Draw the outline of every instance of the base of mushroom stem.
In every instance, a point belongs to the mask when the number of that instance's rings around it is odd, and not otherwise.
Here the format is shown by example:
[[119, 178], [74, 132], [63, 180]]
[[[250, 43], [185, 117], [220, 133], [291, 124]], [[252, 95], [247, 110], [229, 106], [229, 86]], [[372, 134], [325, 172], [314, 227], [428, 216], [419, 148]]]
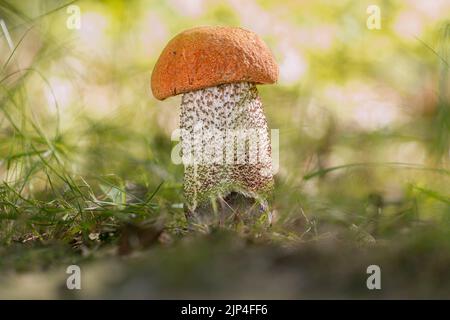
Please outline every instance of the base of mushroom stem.
[[231, 226], [241, 224], [249, 226], [258, 225], [268, 227], [272, 224], [272, 213], [269, 209], [267, 201], [247, 196], [237, 192], [232, 192], [224, 197], [219, 196], [209, 202], [197, 206], [194, 210], [186, 209], [185, 213], [187, 220], [190, 225], [210, 226]]

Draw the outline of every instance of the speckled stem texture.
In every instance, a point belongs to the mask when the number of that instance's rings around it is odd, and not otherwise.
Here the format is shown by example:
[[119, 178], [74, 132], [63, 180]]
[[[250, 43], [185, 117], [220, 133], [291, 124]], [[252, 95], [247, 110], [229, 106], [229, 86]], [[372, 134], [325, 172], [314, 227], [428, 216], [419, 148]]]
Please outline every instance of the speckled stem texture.
[[273, 184], [271, 154], [271, 148], [267, 123], [255, 84], [245, 82], [220, 85], [186, 93], [182, 96], [180, 123], [183, 161], [185, 166], [184, 189], [188, 212], [194, 212], [196, 208], [210, 202], [218, 197], [224, 198], [231, 193], [238, 193], [250, 198], [264, 201], [271, 191]]

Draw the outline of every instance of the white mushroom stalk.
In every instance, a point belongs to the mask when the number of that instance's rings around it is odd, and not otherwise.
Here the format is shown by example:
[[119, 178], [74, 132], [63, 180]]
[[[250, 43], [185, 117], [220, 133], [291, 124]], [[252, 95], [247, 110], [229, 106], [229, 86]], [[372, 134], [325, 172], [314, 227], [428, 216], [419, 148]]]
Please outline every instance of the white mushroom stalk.
[[256, 199], [264, 205], [266, 196], [270, 191], [273, 185], [271, 151], [267, 122], [262, 107], [255, 84], [245, 82], [240, 82], [211, 87], [185, 93], [182, 98], [180, 123], [183, 160], [185, 167], [184, 189], [188, 211], [193, 214], [197, 208], [205, 207], [211, 208], [217, 199], [223, 200], [232, 193], [237, 193], [246, 198]]

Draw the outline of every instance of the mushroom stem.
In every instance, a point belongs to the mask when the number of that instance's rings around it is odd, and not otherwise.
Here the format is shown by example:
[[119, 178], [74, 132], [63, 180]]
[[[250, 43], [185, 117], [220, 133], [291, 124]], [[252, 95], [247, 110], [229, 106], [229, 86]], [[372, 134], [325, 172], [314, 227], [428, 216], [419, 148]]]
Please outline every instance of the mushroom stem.
[[[185, 93], [182, 98], [180, 124], [183, 161], [185, 166], [184, 189], [187, 207], [187, 213], [195, 215], [198, 211], [214, 209], [235, 213], [255, 206], [255, 204], [264, 205], [273, 185], [271, 148], [267, 123], [255, 84], [247, 82], [239, 82], [219, 85]], [[219, 209], [215, 200], [219, 200]], [[256, 211], [261, 211], [261, 206]]]

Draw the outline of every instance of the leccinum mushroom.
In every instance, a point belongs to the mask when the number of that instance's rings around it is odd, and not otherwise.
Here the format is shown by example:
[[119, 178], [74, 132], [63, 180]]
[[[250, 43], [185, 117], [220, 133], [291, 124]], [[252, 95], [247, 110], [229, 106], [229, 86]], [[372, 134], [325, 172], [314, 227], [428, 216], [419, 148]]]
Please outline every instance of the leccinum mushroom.
[[151, 86], [154, 96], [161, 100], [171, 96], [182, 94], [180, 125], [181, 131], [181, 148], [185, 169], [184, 186], [187, 214], [192, 217], [204, 217], [218, 211], [232, 213], [260, 212], [267, 207], [267, 198], [273, 186], [270, 138], [256, 84], [271, 84], [277, 81], [278, 67], [269, 49], [255, 33], [240, 28], [226, 27], [200, 27], [187, 30], [174, 37], [165, 47], [154, 68], [151, 80]]

